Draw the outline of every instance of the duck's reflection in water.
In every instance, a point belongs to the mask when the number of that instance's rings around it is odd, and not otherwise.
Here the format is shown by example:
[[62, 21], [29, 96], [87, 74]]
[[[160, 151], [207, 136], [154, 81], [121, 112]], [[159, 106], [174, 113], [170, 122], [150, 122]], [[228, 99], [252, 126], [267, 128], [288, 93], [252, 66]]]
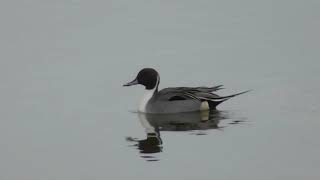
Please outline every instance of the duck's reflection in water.
[[200, 135], [205, 135], [207, 129], [219, 129], [219, 122], [222, 120], [227, 118], [228, 113], [215, 110], [210, 111], [194, 112], [187, 113], [165, 114], [151, 114], [137, 113], [140, 121], [145, 130], [148, 138], [141, 140], [135, 138], [129, 137], [126, 139], [131, 142], [135, 142], [134, 146], [140, 151], [142, 157], [147, 159], [147, 161], [155, 161], [159, 160], [150, 154], [152, 154], [161, 152], [163, 148], [162, 145], [162, 141], [160, 135], [160, 131], [189, 131], [193, 134]]

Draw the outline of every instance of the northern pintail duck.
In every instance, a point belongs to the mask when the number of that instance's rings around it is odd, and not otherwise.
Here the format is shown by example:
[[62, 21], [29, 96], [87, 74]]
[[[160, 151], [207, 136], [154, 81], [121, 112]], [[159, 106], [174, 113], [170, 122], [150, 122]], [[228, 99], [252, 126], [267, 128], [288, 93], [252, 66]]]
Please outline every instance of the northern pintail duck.
[[210, 87], [180, 87], [166, 88], [159, 91], [158, 88], [160, 80], [159, 73], [155, 69], [149, 68], [143, 68], [138, 74], [134, 80], [124, 85], [125, 86], [130, 86], [140, 84], [145, 86], [146, 92], [142, 99], [138, 108], [138, 112], [149, 113], [171, 113], [188, 112], [215, 109], [217, 105], [235, 96], [248, 92], [246, 91], [239, 93], [226, 96], [220, 96], [216, 94], [212, 93], [221, 89], [222, 85]]

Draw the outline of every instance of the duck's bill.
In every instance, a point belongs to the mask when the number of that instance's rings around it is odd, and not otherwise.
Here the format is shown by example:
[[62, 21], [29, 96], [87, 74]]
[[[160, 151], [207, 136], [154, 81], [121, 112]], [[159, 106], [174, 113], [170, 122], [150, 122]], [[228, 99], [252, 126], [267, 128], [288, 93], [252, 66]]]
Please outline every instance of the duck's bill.
[[124, 86], [128, 86], [137, 85], [138, 84], [138, 80], [136, 79], [132, 81], [123, 85]]

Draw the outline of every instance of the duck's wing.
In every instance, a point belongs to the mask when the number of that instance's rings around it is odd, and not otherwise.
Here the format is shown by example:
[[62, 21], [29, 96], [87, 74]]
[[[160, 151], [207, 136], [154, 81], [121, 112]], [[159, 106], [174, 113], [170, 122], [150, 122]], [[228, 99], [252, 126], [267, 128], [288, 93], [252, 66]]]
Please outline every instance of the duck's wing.
[[220, 87], [223, 85], [218, 85], [220, 86], [208, 87], [181, 87], [167, 88], [163, 89], [157, 93], [157, 97], [155, 97], [159, 100], [171, 101], [178, 100], [188, 100], [192, 99], [197, 100], [201, 100], [201, 98], [217, 98], [221, 97], [217, 95], [212, 93], [213, 92], [223, 88]]
[[226, 96], [220, 96], [216, 94], [212, 93], [221, 89], [222, 85], [218, 85], [220, 86], [206, 87], [184, 87], [166, 88], [162, 90], [157, 93], [157, 100], [171, 101], [182, 100], [186, 100], [207, 101], [212, 101], [221, 103], [222, 102], [228, 99], [241, 94], [248, 92], [249, 91], [246, 91], [239, 93]]
[[201, 86], [201, 87], [187, 88], [190, 89], [191, 91], [204, 92], [212, 92], [217, 91], [221, 89], [225, 89], [221, 87], [224, 85], [217, 85], [219, 86], [207, 87]]

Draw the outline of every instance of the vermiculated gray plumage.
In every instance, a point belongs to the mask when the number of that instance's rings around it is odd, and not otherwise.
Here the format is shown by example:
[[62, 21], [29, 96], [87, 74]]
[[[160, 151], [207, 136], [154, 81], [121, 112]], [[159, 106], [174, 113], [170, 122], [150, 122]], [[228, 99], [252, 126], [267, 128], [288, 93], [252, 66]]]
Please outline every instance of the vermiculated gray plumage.
[[220, 84], [219, 86], [209, 87], [182, 87], [166, 88], [159, 91], [155, 93], [155, 94], [150, 100], [148, 104], [148, 112], [155, 113], [165, 113], [163, 112], [169, 113], [182, 112], [199, 111], [200, 109], [201, 103], [205, 101], [208, 102], [210, 109], [215, 109], [217, 105], [231, 98], [249, 91], [245, 91], [240, 93], [234, 94], [227, 96], [220, 96], [212, 93], [224, 88]]

